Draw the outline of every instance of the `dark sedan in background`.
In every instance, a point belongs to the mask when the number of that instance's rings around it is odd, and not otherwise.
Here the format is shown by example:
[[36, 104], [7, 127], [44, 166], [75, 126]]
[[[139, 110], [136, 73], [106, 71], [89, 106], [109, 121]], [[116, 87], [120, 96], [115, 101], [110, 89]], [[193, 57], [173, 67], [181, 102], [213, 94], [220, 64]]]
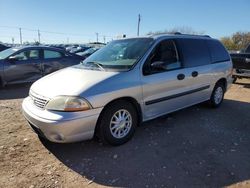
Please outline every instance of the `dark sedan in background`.
[[77, 55], [82, 56], [83, 59], [85, 59], [94, 53], [101, 48], [90, 48], [86, 50], [85, 51], [76, 53]]
[[23, 83], [28, 82], [32, 82], [42, 77], [43, 76], [53, 72], [60, 69], [70, 66], [78, 64], [84, 58], [74, 54], [72, 54], [60, 49], [51, 47], [35, 46], [30, 46], [28, 47], [18, 47], [10, 48], [1, 52], [0, 53], [0, 86], [4, 86], [10, 84]]

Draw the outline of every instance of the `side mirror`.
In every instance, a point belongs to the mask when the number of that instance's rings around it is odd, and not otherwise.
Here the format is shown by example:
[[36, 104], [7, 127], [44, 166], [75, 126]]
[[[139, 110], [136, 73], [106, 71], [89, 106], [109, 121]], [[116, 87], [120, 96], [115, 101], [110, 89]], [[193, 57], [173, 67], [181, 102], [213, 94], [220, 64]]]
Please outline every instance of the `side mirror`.
[[17, 57], [13, 56], [10, 56], [8, 59], [8, 61], [12, 63], [18, 61]]
[[156, 69], [160, 69], [164, 68], [166, 63], [162, 61], [156, 61], [152, 63], [151, 66], [152, 68]]

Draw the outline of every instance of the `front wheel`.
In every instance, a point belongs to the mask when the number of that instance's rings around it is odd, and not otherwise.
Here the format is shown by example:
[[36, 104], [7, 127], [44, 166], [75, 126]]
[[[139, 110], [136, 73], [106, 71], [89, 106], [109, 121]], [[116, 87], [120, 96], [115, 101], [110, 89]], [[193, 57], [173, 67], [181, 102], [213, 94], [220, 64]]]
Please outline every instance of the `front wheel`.
[[134, 134], [138, 121], [137, 113], [136, 110], [132, 104], [125, 101], [118, 101], [120, 102], [115, 102], [106, 107], [101, 115], [99, 122], [98, 129], [98, 135], [101, 140], [101, 141], [106, 142], [112, 145], [120, 145], [125, 143], [131, 139]]
[[219, 107], [223, 101], [224, 97], [225, 89], [223, 85], [224, 84], [217, 83], [215, 86], [209, 101], [210, 105], [215, 108]]

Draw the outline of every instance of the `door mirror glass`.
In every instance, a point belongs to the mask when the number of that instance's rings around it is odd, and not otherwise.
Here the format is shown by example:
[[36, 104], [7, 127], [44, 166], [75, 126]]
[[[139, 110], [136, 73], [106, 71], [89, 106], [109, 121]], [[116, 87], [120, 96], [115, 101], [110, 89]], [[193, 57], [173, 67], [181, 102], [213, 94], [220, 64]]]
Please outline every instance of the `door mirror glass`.
[[179, 61], [178, 62], [176, 58], [175, 60], [172, 61], [174, 62], [166, 62], [160, 61], [156, 61], [151, 64], [151, 68], [157, 70], [170, 70], [180, 68], [181, 64]]
[[166, 63], [162, 61], [156, 61], [152, 63], [151, 62], [151, 67], [154, 69], [160, 69], [164, 68]]
[[13, 62], [19, 61], [18, 60], [17, 56], [10, 56], [8, 59], [8, 61], [12, 63]]

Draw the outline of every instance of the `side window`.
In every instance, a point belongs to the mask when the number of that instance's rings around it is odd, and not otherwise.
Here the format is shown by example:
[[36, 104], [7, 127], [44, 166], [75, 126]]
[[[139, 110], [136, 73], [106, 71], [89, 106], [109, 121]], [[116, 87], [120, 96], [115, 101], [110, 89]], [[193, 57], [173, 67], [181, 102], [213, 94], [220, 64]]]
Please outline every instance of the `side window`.
[[29, 53], [29, 59], [39, 59], [39, 50], [30, 50]]
[[205, 65], [210, 64], [210, 56], [208, 48], [204, 39], [178, 39], [177, 41], [180, 47], [181, 52], [183, 61], [184, 67], [193, 67]]
[[60, 52], [49, 50], [44, 50], [44, 59], [47, 59], [60, 58], [62, 57], [62, 54]]
[[159, 43], [150, 55], [147, 61], [144, 66], [143, 71], [145, 75], [150, 74], [158, 73], [172, 70], [176, 69], [181, 68], [181, 63], [180, 63], [178, 55], [176, 46], [174, 41], [172, 40], [166, 40]]
[[14, 56], [17, 60], [21, 61], [26, 60], [30, 60], [28, 59], [34, 60], [39, 59], [39, 50], [26, 50], [28, 51], [24, 51], [19, 53]]
[[228, 53], [224, 47], [219, 41], [215, 40], [208, 40], [207, 42], [209, 50], [211, 55], [211, 59], [212, 63], [216, 63], [226, 61], [228, 61], [230, 58]]

